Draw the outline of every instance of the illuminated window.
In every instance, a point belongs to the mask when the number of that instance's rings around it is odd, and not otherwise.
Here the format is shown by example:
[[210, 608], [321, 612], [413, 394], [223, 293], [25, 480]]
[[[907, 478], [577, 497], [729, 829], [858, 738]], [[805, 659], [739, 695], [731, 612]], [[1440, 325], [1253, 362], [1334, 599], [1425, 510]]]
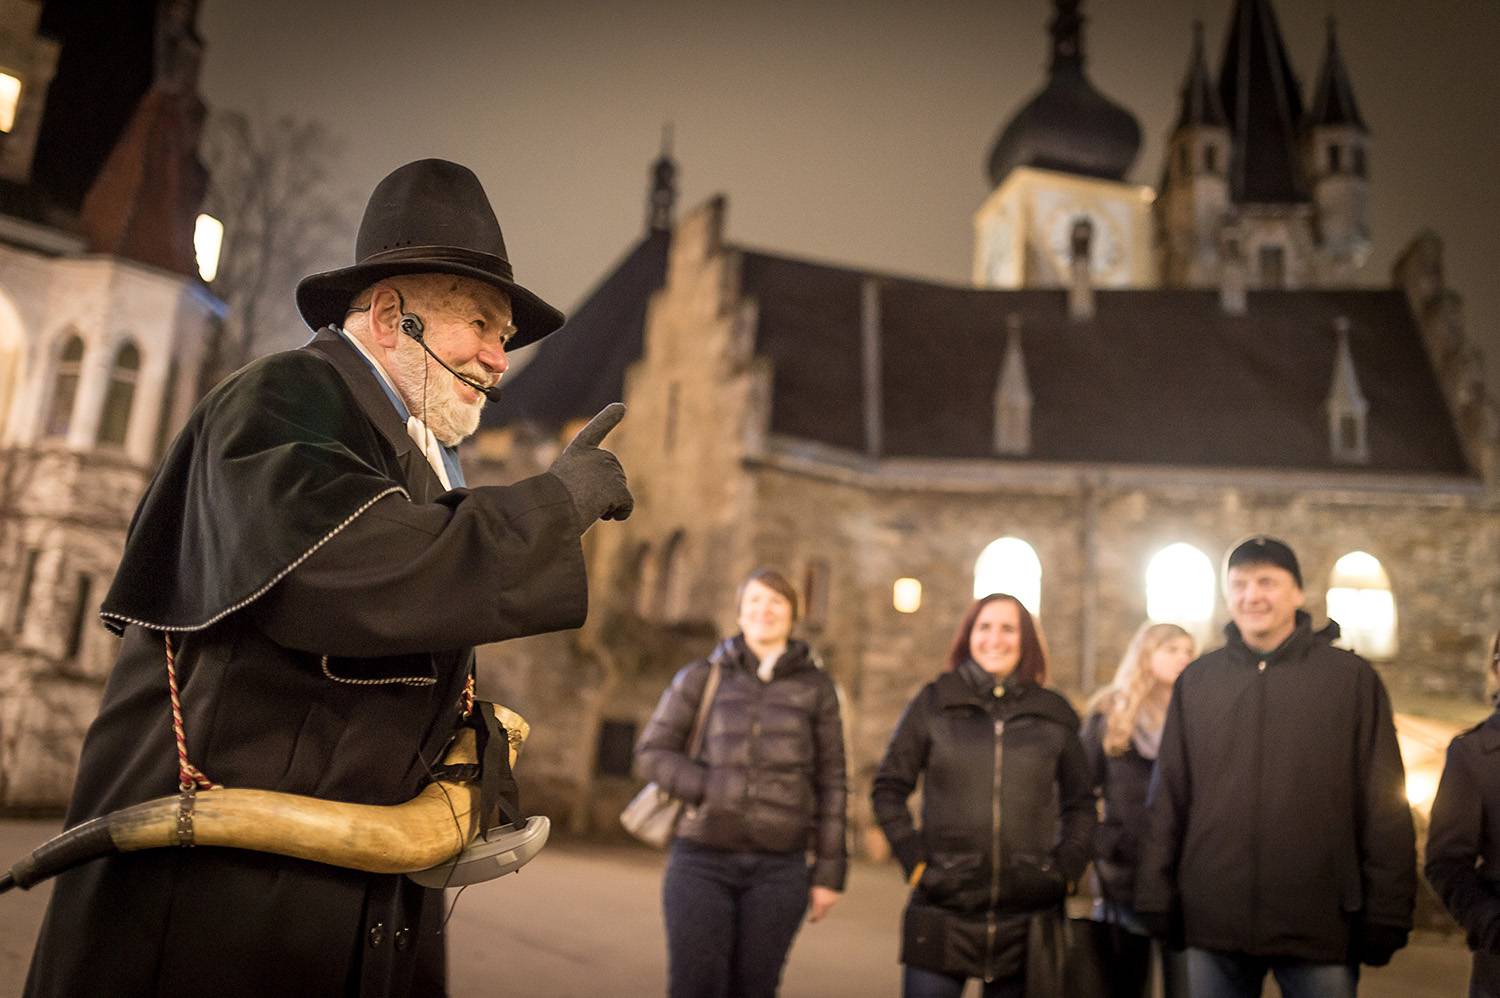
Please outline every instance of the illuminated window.
[[0, 72], [0, 133], [8, 133], [13, 129], [22, 87], [21, 80], [15, 76], [4, 72]]
[[1005, 593], [1013, 596], [1034, 615], [1040, 614], [1042, 568], [1039, 558], [1030, 544], [1016, 537], [1002, 537], [990, 543], [976, 561], [973, 593], [976, 599], [994, 593]]
[[904, 577], [896, 580], [893, 587], [893, 605], [896, 610], [902, 613], [914, 613], [920, 608], [922, 597], [922, 586], [919, 579], [908, 577]]
[[98, 444], [110, 446], [122, 446], [126, 438], [140, 364], [140, 352], [132, 342], [126, 341], [117, 350], [111, 372], [98, 434]]
[[202, 280], [206, 283], [211, 283], [216, 277], [219, 264], [224, 232], [224, 227], [221, 221], [208, 214], [199, 214], [196, 219], [194, 233], [194, 243], [196, 263]]
[[44, 425], [44, 434], [49, 437], [65, 437], [68, 433], [78, 386], [84, 352], [84, 343], [81, 337], [75, 334], [65, 342], [60, 353], [51, 396]]
[[1149, 562], [1146, 574], [1147, 616], [1151, 621], [1175, 623], [1187, 630], [1201, 645], [1208, 638], [1213, 616], [1215, 595], [1215, 573], [1209, 558], [1193, 545], [1179, 542], [1170, 545], [1158, 552]]
[[1332, 572], [1326, 602], [1328, 616], [1339, 624], [1342, 635], [1337, 643], [1371, 659], [1389, 659], [1396, 654], [1397, 614], [1389, 579], [1378, 559], [1364, 551], [1354, 551], [1338, 559]]

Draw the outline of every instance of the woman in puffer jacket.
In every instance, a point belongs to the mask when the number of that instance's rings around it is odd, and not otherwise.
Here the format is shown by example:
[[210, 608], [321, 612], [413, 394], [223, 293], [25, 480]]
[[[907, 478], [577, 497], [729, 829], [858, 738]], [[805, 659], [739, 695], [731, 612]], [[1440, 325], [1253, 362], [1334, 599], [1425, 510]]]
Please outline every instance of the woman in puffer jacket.
[[[670, 849], [662, 888], [668, 944], [669, 994], [674, 998], [727, 995], [764, 998], [775, 995], [786, 957], [803, 918], [819, 922], [839, 899], [845, 882], [847, 789], [843, 732], [838, 691], [805, 642], [789, 637], [797, 615], [797, 592], [780, 573], [760, 568], [744, 580], [737, 595], [739, 634], [720, 642], [711, 655], [680, 670], [662, 698], [636, 746], [636, 773], [687, 804]], [[691, 730], [715, 663], [721, 676], [706, 719], [700, 759], [686, 755]]]
[[[1193, 637], [1177, 624], [1148, 622], [1140, 627], [1127, 647], [1111, 684], [1098, 692], [1090, 703], [1081, 737], [1093, 782], [1103, 801], [1102, 819], [1096, 831], [1094, 860], [1098, 897], [1093, 918], [1118, 925], [1120, 931], [1139, 937], [1150, 937], [1133, 909], [1135, 871], [1148, 823], [1147, 796], [1174, 682], [1196, 655]], [[1142, 958], [1110, 969], [1111, 994], [1139, 998], [1148, 994], [1151, 950], [1158, 950], [1165, 998], [1188, 998], [1185, 951], [1142, 941], [1124, 950]]]
[[1452, 739], [1431, 812], [1424, 873], [1447, 909], [1463, 929], [1473, 955], [1468, 994], [1471, 998], [1500, 998], [1500, 771], [1495, 764], [1500, 746], [1500, 633], [1491, 645], [1490, 672], [1497, 689], [1495, 696], [1497, 708], [1485, 721]]
[[[1016, 998], [1058, 993], [1058, 933], [1062, 901], [1087, 864], [1095, 820], [1095, 801], [1074, 710], [1060, 694], [1045, 688], [1047, 658], [1041, 634], [1027, 609], [1013, 596], [994, 593], [975, 602], [964, 617], [951, 648], [947, 671], [922, 688], [902, 715], [874, 781], [872, 798], [875, 815], [913, 887], [903, 920], [901, 955], [904, 998], [958, 998], [968, 978], [982, 979], [984, 998]], [[922, 826], [916, 828], [906, 802], [922, 780]]]

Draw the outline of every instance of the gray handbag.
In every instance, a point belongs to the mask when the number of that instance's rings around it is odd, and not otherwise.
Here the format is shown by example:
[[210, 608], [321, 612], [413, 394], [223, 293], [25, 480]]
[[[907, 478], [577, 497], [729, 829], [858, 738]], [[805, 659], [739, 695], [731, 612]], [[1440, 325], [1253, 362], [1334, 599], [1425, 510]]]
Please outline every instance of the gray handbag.
[[[684, 805], [683, 801], [671, 796], [653, 781], [645, 786], [634, 796], [621, 813], [620, 822], [627, 831], [647, 844], [664, 849], [672, 839]], [[711, 664], [709, 674], [690, 735], [687, 754], [689, 759], [695, 759], [701, 748], [708, 714], [719, 683], [721, 665], [715, 659]]]

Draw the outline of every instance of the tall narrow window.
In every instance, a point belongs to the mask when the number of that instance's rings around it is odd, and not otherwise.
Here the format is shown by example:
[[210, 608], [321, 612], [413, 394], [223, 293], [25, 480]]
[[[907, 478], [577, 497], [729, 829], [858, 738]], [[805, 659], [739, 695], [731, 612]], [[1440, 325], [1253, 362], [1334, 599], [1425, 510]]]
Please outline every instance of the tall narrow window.
[[140, 352], [133, 342], [127, 340], [117, 350], [111, 372], [98, 434], [98, 443], [103, 446], [122, 446], [126, 438], [140, 364]]
[[0, 133], [8, 133], [13, 129], [22, 89], [22, 82], [17, 76], [4, 72], [0, 72]]
[[1146, 573], [1147, 617], [1152, 621], [1177, 624], [1190, 632], [1201, 645], [1209, 637], [1215, 602], [1215, 576], [1212, 564], [1204, 553], [1190, 544], [1179, 542], [1163, 548], [1149, 562]]
[[13, 614], [12, 627], [14, 633], [19, 634], [22, 630], [31, 597], [40, 551], [36, 548], [30, 548], [25, 551], [23, 565]]
[[1187, 174], [1191, 172], [1191, 150], [1186, 144], [1179, 146], [1178, 153], [1178, 161], [1179, 171], [1183, 174]]
[[679, 384], [674, 381], [668, 385], [666, 408], [666, 415], [663, 438], [663, 451], [669, 453], [674, 449], [677, 430], [679, 403]]
[[87, 573], [80, 573], [77, 578], [76, 600], [68, 631], [64, 657], [68, 659], [76, 659], [81, 649], [85, 622], [89, 614], [92, 592], [92, 579]]
[[43, 431], [47, 437], [67, 437], [79, 381], [84, 353], [84, 341], [76, 334], [69, 337], [60, 351]]
[[1284, 248], [1278, 245], [1261, 246], [1259, 253], [1261, 286], [1265, 288], [1279, 289], [1285, 286], [1286, 278], [1285, 253]]
[[1343, 149], [1338, 143], [1329, 144], [1328, 151], [1328, 168], [1331, 173], [1337, 173], [1341, 172], [1343, 163], [1342, 155]]
[[1218, 150], [1217, 146], [1210, 144], [1205, 147], [1204, 152], [1204, 164], [1206, 172], [1211, 173], [1218, 173]]
[[976, 561], [973, 592], [976, 599], [992, 593], [1004, 593], [1014, 596], [1034, 615], [1040, 615], [1042, 567], [1034, 548], [1025, 541], [1015, 537], [1002, 537], [988, 544]]
[[1339, 624], [1342, 633], [1338, 643], [1370, 659], [1381, 660], [1393, 658], [1397, 647], [1397, 613], [1388, 575], [1378, 559], [1364, 551], [1354, 551], [1343, 556], [1334, 564], [1326, 599], [1327, 615]]
[[1353, 172], [1356, 176], [1363, 177], [1366, 175], [1366, 155], [1365, 150], [1362, 146], [1356, 145], [1353, 149]]
[[684, 558], [683, 553], [685, 538], [683, 531], [678, 530], [671, 535], [661, 552], [653, 600], [653, 615], [668, 622], [677, 622], [683, 618], [686, 603]]
[[819, 627], [826, 623], [829, 599], [830, 572], [828, 562], [815, 558], [807, 563], [804, 571], [802, 595], [803, 609], [802, 615], [804, 623], [811, 627]]

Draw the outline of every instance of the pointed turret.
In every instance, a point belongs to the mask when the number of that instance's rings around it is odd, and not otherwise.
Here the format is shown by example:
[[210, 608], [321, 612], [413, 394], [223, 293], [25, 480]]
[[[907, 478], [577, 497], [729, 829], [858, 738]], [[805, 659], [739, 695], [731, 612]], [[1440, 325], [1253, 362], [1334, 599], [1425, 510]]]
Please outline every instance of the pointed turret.
[[1236, 0], [1220, 73], [1219, 94], [1234, 140], [1234, 153], [1230, 171], [1230, 193], [1235, 202], [1282, 203], [1307, 201], [1307, 193], [1301, 170], [1298, 138], [1303, 112], [1301, 89], [1292, 70], [1270, 0]]
[[1227, 120], [1206, 64], [1203, 24], [1196, 20], [1193, 26], [1193, 45], [1181, 92], [1181, 105], [1177, 122], [1168, 141], [1167, 160], [1156, 208], [1164, 237], [1162, 245], [1162, 272], [1165, 285], [1180, 287], [1203, 287], [1212, 285], [1217, 278], [1221, 225], [1229, 207], [1227, 174], [1232, 150]]
[[1311, 182], [1317, 217], [1317, 260], [1320, 283], [1327, 285], [1349, 285], [1368, 257], [1372, 245], [1368, 230], [1368, 183], [1367, 179], [1368, 129], [1356, 104], [1350, 79], [1339, 50], [1335, 22], [1329, 18], [1326, 45], [1315, 97], [1304, 123], [1303, 140], [1304, 169]]
[[1327, 23], [1327, 38], [1323, 63], [1319, 73], [1315, 95], [1307, 117], [1307, 126], [1346, 126], [1366, 134], [1368, 130], [1356, 103], [1351, 83], [1338, 46], [1335, 19], [1330, 17]]
[[1049, 28], [1052, 39], [1050, 74], [1047, 84], [1006, 126], [992, 148], [987, 169], [992, 184], [998, 186], [1015, 167], [1027, 166], [1116, 180], [1122, 179], [1133, 164], [1140, 144], [1140, 128], [1134, 116], [1098, 91], [1084, 73], [1081, 0], [1055, 0], [1055, 12]]
[[1034, 399], [1029, 386], [1021, 339], [1021, 317], [1013, 313], [1007, 316], [1007, 335], [1005, 353], [994, 396], [994, 431], [993, 444], [996, 453], [1016, 456], [1028, 454], [1031, 448], [1031, 416]]
[[1329, 424], [1331, 454], [1334, 460], [1343, 463], [1369, 463], [1369, 452], [1366, 426], [1369, 404], [1361, 390], [1356, 373], [1349, 340], [1350, 322], [1345, 316], [1339, 316], [1333, 321], [1336, 340], [1334, 370], [1329, 394], [1325, 403]]

